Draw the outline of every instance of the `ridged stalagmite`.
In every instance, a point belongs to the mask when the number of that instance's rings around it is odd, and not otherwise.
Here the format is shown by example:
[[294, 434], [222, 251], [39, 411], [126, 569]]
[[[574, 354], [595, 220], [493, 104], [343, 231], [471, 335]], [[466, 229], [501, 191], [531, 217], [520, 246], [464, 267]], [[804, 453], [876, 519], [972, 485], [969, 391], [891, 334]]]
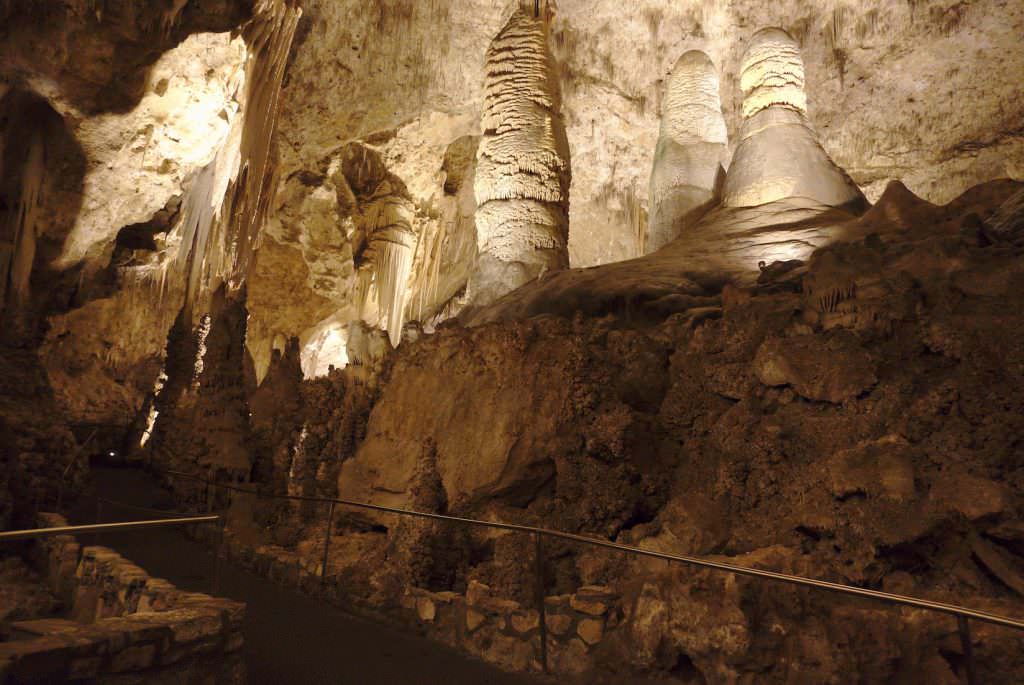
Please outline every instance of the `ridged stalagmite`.
[[726, 206], [739, 207], [760, 205], [787, 198], [807, 198], [827, 206], [839, 206], [864, 203], [864, 198], [857, 186], [830, 158], [819, 143], [807, 116], [804, 68], [798, 45], [788, 33], [777, 27], [759, 30], [752, 38], [741, 63], [741, 87], [744, 97], [740, 139], [726, 178], [723, 201]]
[[569, 150], [560, 111], [557, 75], [548, 47], [548, 18], [546, 10], [535, 17], [532, 2], [518, 8], [488, 48], [486, 62], [485, 99], [482, 121], [484, 134], [479, 147], [474, 189], [478, 206], [476, 217], [479, 261], [471, 286], [473, 305], [484, 305], [546, 272], [568, 267], [568, 192], [570, 180]]
[[702, 51], [693, 50], [682, 55], [673, 67], [666, 86], [659, 139], [656, 150], [650, 184], [650, 215], [643, 251], [653, 252], [672, 240], [707, 211], [717, 201], [725, 171], [723, 165], [728, 155], [726, 126], [721, 108], [718, 73], [712, 60]]

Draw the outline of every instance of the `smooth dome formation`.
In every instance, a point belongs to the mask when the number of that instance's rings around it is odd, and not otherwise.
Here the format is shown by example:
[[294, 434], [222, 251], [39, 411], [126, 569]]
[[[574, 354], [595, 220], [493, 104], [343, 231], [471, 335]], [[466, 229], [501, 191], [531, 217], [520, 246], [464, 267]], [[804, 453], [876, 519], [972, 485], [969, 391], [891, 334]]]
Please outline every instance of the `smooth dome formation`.
[[717, 199], [724, 173], [723, 165], [728, 156], [726, 124], [721, 110], [718, 72], [710, 58], [702, 51], [689, 51], [680, 57], [669, 76], [663, 104], [660, 132], [650, 183], [650, 213], [644, 251], [653, 252], [672, 240], [703, 214]]

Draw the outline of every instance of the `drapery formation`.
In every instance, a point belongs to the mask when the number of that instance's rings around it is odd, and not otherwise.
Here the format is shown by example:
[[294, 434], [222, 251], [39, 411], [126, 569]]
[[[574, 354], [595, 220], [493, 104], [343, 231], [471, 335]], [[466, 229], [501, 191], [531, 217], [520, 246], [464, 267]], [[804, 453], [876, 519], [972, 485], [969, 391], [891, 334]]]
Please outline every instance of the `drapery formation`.
[[277, 122], [280, 90], [288, 55], [301, 12], [294, 0], [260, 0], [253, 18], [243, 29], [248, 55], [246, 63], [242, 115], [213, 161], [198, 173], [185, 199], [181, 230], [182, 243], [175, 262], [186, 274], [186, 309], [191, 319], [196, 306], [223, 282], [238, 288], [244, 283], [277, 180], [274, 138]]

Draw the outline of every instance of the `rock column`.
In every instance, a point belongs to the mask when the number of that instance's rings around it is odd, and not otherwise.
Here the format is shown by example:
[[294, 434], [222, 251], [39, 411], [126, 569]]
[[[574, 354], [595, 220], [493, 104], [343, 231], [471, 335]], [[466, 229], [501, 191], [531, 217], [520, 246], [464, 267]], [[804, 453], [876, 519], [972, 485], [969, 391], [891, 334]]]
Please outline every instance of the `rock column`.
[[486, 63], [485, 101], [482, 121], [484, 132], [478, 152], [478, 163], [474, 186], [478, 208], [476, 216], [479, 263], [470, 287], [474, 306], [485, 305], [546, 272], [568, 267], [568, 196], [571, 173], [567, 140], [561, 116], [556, 70], [548, 46], [548, 9], [535, 13], [532, 2], [518, 8], [488, 48]]

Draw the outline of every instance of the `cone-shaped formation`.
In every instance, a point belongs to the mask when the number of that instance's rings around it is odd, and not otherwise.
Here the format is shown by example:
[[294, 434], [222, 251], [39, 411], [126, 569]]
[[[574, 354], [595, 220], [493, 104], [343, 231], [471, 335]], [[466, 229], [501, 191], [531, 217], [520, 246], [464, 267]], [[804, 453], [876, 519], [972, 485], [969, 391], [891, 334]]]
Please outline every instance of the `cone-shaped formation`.
[[474, 304], [485, 304], [547, 271], [568, 267], [568, 194], [570, 174], [568, 145], [561, 116], [556, 74], [548, 48], [548, 20], [546, 12], [536, 16], [532, 9], [519, 8], [492, 42], [487, 53], [483, 122], [484, 135], [480, 145], [474, 187], [478, 208], [476, 216], [479, 258], [478, 269], [471, 286]]
[[838, 206], [864, 203], [864, 198], [857, 186], [829, 157], [819, 143], [806, 114], [807, 105], [803, 65], [798, 45], [784, 30], [769, 27], [758, 32], [752, 38], [741, 64], [741, 86], [744, 95], [741, 137], [727, 175], [723, 197], [724, 204], [733, 207], [755, 206], [787, 198], [807, 198], [826, 206]]
[[660, 133], [650, 183], [650, 214], [643, 252], [653, 252], [672, 240], [707, 211], [717, 200], [724, 172], [723, 164], [728, 154], [726, 125], [721, 109], [718, 74], [715, 65], [705, 53], [697, 50], [685, 53], [677, 62], [668, 79], [663, 107]]

